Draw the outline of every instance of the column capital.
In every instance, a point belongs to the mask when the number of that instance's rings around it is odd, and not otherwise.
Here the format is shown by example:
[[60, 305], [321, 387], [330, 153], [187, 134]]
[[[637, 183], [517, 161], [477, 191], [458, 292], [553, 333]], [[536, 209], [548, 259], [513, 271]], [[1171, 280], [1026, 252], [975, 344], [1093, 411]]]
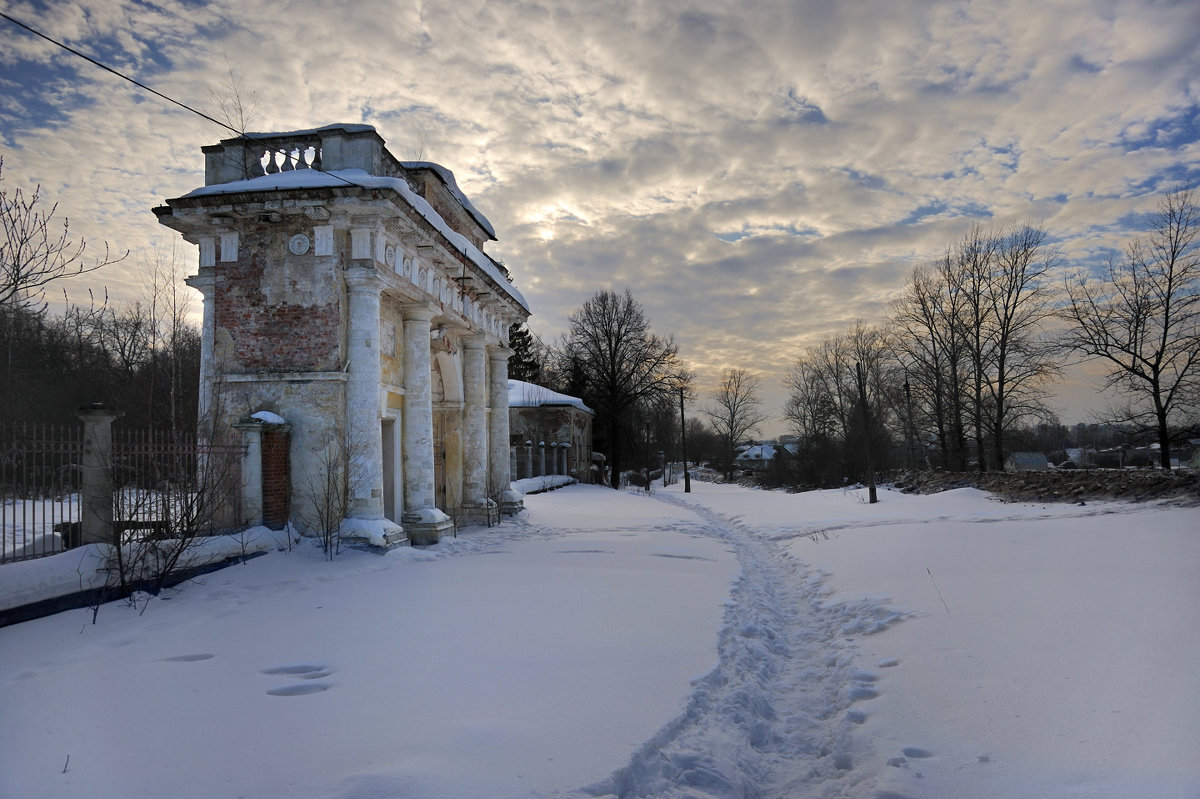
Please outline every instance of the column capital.
[[491, 361], [502, 361], [507, 362], [513, 353], [512, 349], [502, 344], [488, 347], [488, 355]]
[[344, 277], [348, 291], [356, 293], [363, 292], [372, 292], [379, 293], [383, 283], [374, 266], [349, 266], [344, 271]]
[[485, 336], [478, 334], [474, 334], [460, 337], [460, 342], [465, 349], [470, 350], [480, 350], [484, 348], [486, 341]]
[[206, 300], [211, 299], [215, 290], [216, 277], [215, 270], [211, 267], [202, 267], [198, 269], [197, 274], [186, 277], [184, 282], [189, 286], [201, 292]]
[[404, 321], [418, 321], [431, 322], [434, 317], [438, 314], [438, 310], [424, 303], [415, 303], [411, 304], [401, 305]]

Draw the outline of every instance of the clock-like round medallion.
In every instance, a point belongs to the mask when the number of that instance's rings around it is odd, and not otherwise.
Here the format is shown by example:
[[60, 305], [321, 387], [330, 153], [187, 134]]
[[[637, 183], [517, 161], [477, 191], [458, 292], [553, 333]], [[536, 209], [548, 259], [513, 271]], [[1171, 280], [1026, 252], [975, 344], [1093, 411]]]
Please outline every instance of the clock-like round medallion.
[[304, 255], [309, 249], [310, 245], [310, 241], [307, 235], [303, 234], [296, 234], [289, 239], [289, 248], [292, 253], [298, 255]]
[[394, 245], [388, 245], [385, 250], [385, 258], [387, 265], [394, 268], [395, 264], [395, 259], [396, 253]]

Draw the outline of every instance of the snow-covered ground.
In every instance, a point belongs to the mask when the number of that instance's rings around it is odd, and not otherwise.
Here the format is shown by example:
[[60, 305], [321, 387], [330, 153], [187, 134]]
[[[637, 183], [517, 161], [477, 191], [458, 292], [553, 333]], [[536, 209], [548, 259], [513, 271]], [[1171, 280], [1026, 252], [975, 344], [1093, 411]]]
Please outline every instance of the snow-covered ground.
[[1194, 797], [1200, 794], [1200, 575], [1200, 509], [1113, 503], [1052, 506], [1005, 504], [969, 488], [927, 497], [881, 491], [881, 503], [867, 506], [860, 490], [792, 495], [696, 482], [690, 495], [673, 486], [649, 496], [580, 485], [527, 497], [523, 517], [492, 529], [472, 528], [430, 549], [399, 549], [383, 557], [350, 550], [330, 564], [307, 544], [205, 576], [150, 602], [143, 614], [119, 602], [102, 608], [96, 626], [85, 609], [0, 629], [0, 797], [545, 797], [648, 796], [675, 797]]

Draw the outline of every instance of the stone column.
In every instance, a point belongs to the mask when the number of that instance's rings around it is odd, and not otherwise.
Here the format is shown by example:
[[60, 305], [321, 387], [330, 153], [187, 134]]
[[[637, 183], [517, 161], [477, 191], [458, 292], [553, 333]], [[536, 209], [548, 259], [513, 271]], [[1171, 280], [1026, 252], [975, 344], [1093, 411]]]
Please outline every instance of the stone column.
[[526, 440], [524, 445], [525, 447], [525, 477], [530, 478], [534, 477], [534, 460], [533, 456], [534, 450], [534, 446], [532, 440]]
[[80, 543], [115, 543], [113, 528], [112, 441], [111, 425], [113, 421], [124, 414], [106, 408], [99, 403], [79, 409], [78, 415], [84, 423], [84, 450], [81, 460], [80, 522]]
[[571, 446], [570, 442], [564, 442], [560, 444], [560, 450], [562, 454], [562, 469], [561, 474], [565, 476], [571, 476], [569, 457]]
[[382, 282], [373, 267], [354, 267], [344, 271], [348, 295], [348, 380], [346, 384], [346, 437], [350, 460], [351, 495], [348, 516], [363, 519], [383, 519], [382, 496], [382, 457], [379, 427], [381, 416], [379, 383], [381, 378], [379, 340], [380, 291]]
[[208, 418], [214, 406], [215, 378], [216, 374], [215, 351], [215, 292], [216, 276], [213, 267], [201, 267], [196, 274], [185, 279], [186, 284], [201, 292], [203, 298], [198, 407], [198, 423], [202, 438], [211, 438], [214, 420]]
[[489, 450], [489, 469], [488, 482], [492, 491], [498, 494], [501, 513], [514, 516], [523, 509], [523, 494], [513, 489], [512, 483], [514, 476], [511, 470], [511, 461], [508, 455], [510, 443], [510, 418], [508, 380], [508, 360], [513, 351], [505, 345], [489, 349], [489, 398], [490, 414], [488, 418]]
[[508, 377], [507, 364], [513, 350], [506, 347], [489, 348], [489, 379], [488, 404], [491, 412], [488, 417], [489, 457], [488, 470], [488, 484], [492, 492], [503, 504], [505, 492], [511, 491], [513, 477], [510, 458], [506, 457], [510, 446], [510, 417], [508, 399]]
[[405, 529], [413, 543], [436, 543], [442, 531], [453, 525], [449, 517], [435, 507], [431, 352], [430, 347], [431, 322], [436, 312], [424, 305], [404, 306], [404, 384], [403, 443], [404, 511], [402, 518]]
[[550, 469], [550, 475], [555, 476], [559, 476], [558, 465], [559, 467], [558, 448], [558, 442], [552, 442], [549, 444], [550, 450], [549, 455], [551, 464]]
[[379, 340], [380, 296], [382, 283], [373, 265], [349, 267], [344, 272], [348, 296], [347, 373], [345, 408], [345, 437], [349, 461], [350, 488], [349, 507], [341, 531], [343, 536], [360, 540], [371, 546], [391, 546], [402, 542], [403, 534], [399, 527], [383, 517], [383, 496], [380, 385], [381, 374]]
[[464, 464], [464, 508], [486, 508], [489, 496], [488, 485], [488, 462], [489, 440], [487, 425], [487, 395], [484, 340], [480, 335], [462, 338], [464, 381], [465, 421]]

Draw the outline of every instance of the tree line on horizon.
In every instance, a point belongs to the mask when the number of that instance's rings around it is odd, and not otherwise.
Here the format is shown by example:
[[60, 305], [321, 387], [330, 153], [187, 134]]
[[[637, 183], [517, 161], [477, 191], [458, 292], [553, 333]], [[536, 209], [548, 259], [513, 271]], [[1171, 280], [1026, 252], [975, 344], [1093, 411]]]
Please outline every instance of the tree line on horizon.
[[[1056, 422], [1046, 402], [1068, 357], [1098, 358], [1109, 365], [1105, 387], [1121, 397], [1102, 422], [1159, 444], [1160, 466], [1169, 467], [1172, 445], [1200, 434], [1200, 214], [1189, 189], [1166, 193], [1144, 236], [1134, 240], [1098, 274], [1067, 269], [1043, 226], [1029, 223], [988, 230], [976, 223], [937, 260], [915, 267], [883, 321], [873, 326], [861, 321], [801, 352], [783, 379], [789, 393], [784, 414], [798, 451], [781, 480], [795, 485], [828, 486], [861, 479], [870, 464], [933, 467], [956, 471], [1002, 469], [1013, 437]], [[5, 234], [0, 244], [0, 421], [68, 421], [79, 406], [100, 400], [125, 413], [126, 423], [194, 430], [198, 392], [200, 333], [185, 321], [186, 301], [173, 256], [142, 267], [143, 297], [124, 305], [67, 303], [61, 315], [49, 314], [45, 290], [57, 281], [100, 269], [126, 256], [85, 259], [86, 242], [72, 238], [36, 189], [31, 195], [5, 188], [0, 160], [0, 210]], [[673, 337], [656, 335], [642, 305], [627, 290], [599, 291], [568, 317], [568, 331], [549, 347], [536, 340], [524, 324], [511, 328], [509, 375], [582, 398], [595, 412], [594, 449], [606, 454], [614, 488], [628, 470], [643, 472], [682, 457], [685, 436], [691, 461], [708, 461], [732, 477], [735, 450], [763, 423], [759, 377], [744, 368], [727, 368], [696, 414], [695, 377], [682, 360]]]
[[[1026, 223], [989, 230], [976, 223], [937, 260], [915, 267], [880, 324], [857, 323], [801, 352], [783, 379], [789, 395], [784, 410], [796, 453], [784, 451], [770, 479], [781, 484], [828, 487], [864, 479], [870, 464], [965, 471], [1001, 470], [1014, 447], [1062, 450], [1070, 436], [1049, 407], [1052, 387], [1070, 358], [1098, 359], [1109, 367], [1103, 387], [1115, 400], [1098, 423], [1110, 438], [1158, 446], [1158, 466], [1170, 469], [1172, 448], [1200, 434], [1200, 214], [1189, 189], [1166, 192], [1146, 231], [1097, 274], [1067, 266], [1042, 225]], [[657, 453], [679, 453], [679, 393], [694, 400], [694, 376], [684, 367], [672, 338], [654, 335], [643, 310], [627, 288], [623, 295], [601, 290], [568, 318], [568, 332], [552, 345], [539, 345], [523, 328], [514, 328], [511, 374], [583, 399], [597, 414], [596, 450], [611, 453], [614, 486], [627, 459], [641, 469], [658, 465]], [[708, 460], [731, 477], [735, 452], [763, 422], [759, 377], [744, 368], [729, 368], [688, 425], [687, 438], [693, 460]]]

